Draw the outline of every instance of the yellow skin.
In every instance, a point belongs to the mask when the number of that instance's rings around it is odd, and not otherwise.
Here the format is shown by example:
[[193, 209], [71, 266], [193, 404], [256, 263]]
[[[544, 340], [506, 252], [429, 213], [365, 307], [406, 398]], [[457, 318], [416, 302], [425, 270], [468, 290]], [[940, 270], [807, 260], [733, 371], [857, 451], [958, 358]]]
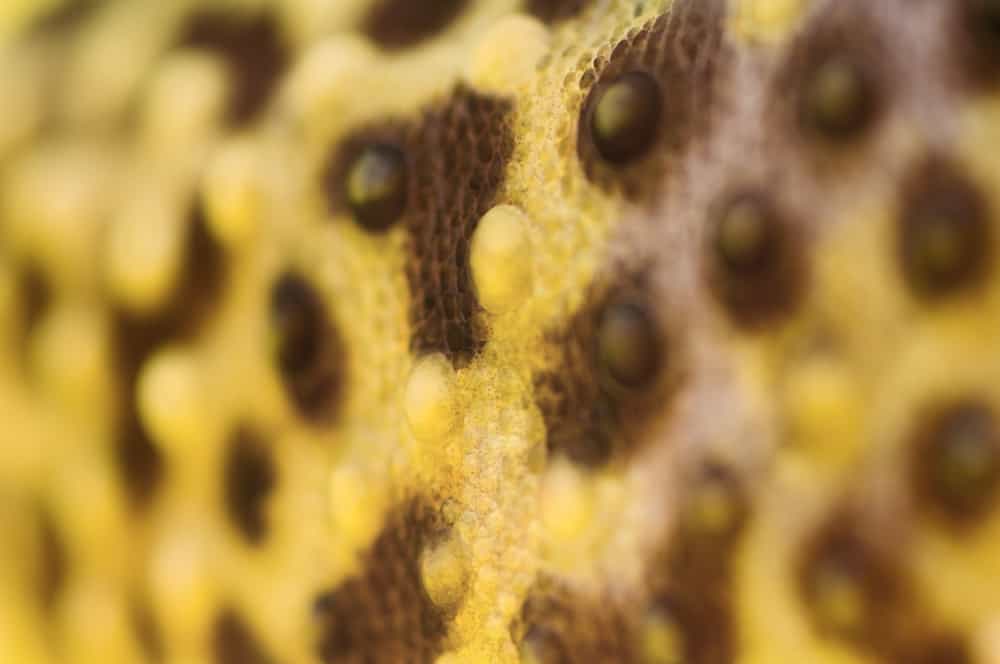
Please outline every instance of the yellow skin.
[[[682, 186], [643, 188], [638, 197], [589, 177], [577, 149], [588, 93], [578, 83], [594, 62], [610, 60], [619, 40], [681, 4], [681, 0], [596, 0], [572, 17], [547, 23], [527, 13], [521, 0], [478, 0], [428, 38], [404, 49], [384, 49], [363, 34], [371, 0], [111, 1], [60, 32], [31, 33], [32, 22], [56, 2], [0, 2], [0, 480], [0, 662], [128, 664], [158, 655], [169, 664], [236, 661], [219, 655], [219, 615], [235, 611], [266, 661], [320, 663], [316, 597], [365, 575], [369, 552], [399, 506], [419, 495], [447, 528], [414, 556], [422, 593], [443, 613], [445, 629], [429, 663], [559, 662], [534, 639], [527, 603], [557, 586], [581, 604], [624, 615], [627, 661], [761, 664], [907, 661], [817, 627], [865, 621], [863, 581], [851, 576], [805, 598], [799, 573], [816, 531], [845, 503], [855, 507], [857, 528], [892, 554], [914, 607], [904, 640], [937, 630], [961, 637], [967, 661], [1000, 664], [1000, 502], [960, 527], [913, 500], [908, 467], [915, 423], [929, 407], [971, 394], [1000, 413], [1000, 268], [989, 271], [975, 290], [929, 305], [911, 293], [901, 275], [894, 234], [901, 207], [900, 183], [931, 146], [943, 149], [984, 195], [992, 259], [1000, 255], [1000, 94], [951, 86], [946, 67], [908, 49], [927, 34], [907, 28], [887, 60], [905, 60], [906, 108], [879, 123], [868, 152], [808, 165], [779, 138], [773, 146], [753, 132], [768, 123], [760, 98], [778, 94], [751, 71], [776, 71], [797, 37], [833, 0], [729, 0], [722, 27], [739, 72], [724, 81], [722, 120], [661, 181], [691, 179]], [[507, 124], [513, 148], [500, 185], [470, 237], [467, 261], [485, 334], [481, 349], [460, 359], [413, 348], [407, 227], [369, 233], [346, 208], [329, 207], [321, 176], [337, 146], [357, 129], [388, 118], [413, 119], [448, 97], [456, 86], [512, 102]], [[559, 367], [559, 335], [617, 274], [649, 264], [644, 283], [656, 320], [691, 353], [681, 387], [663, 393], [637, 432], [614, 435], [640, 442], [604, 464], [581, 464], [551, 445], [536, 380]], [[697, 257], [707, 209], [733, 175], [787, 192], [808, 241], [808, 293], [781, 321], [750, 332], [732, 323], [704, 284]], [[263, 111], [237, 129], [223, 120], [230, 76], [214, 55], [167, 48], [184, 16], [211, 5], [227, 12], [273, 11], [293, 57]], [[739, 508], [748, 510], [726, 581], [735, 644], [728, 658], [696, 652], [690, 626], [655, 601], [654, 569], [689, 520], [709, 533], [729, 529]], [[291, 267], [313, 286], [345, 348], [336, 417], [319, 421], [304, 416], [290, 397], [275, 359], [280, 346], [268, 306], [272, 283]], [[130, 394], [118, 376], [114, 311], [155, 316], [182, 284], [191, 197], [200, 204], [209, 235], [225, 255], [226, 286], [194, 333], [167, 337], [144, 355]], [[278, 480], [260, 508], [268, 525], [263, 541], [249, 545], [228, 516], [222, 484], [233, 432], [246, 424], [258, 433]], [[135, 508], [121, 480], [113, 446], [122, 409], [133, 411], [168, 469], [148, 506]], [[706, 462], [726, 464], [739, 478], [747, 502], [689, 481]], [[23, 284], [28, 263], [47, 283], [47, 301], [25, 340], [19, 337], [30, 305]], [[40, 596], [47, 577], [45, 527], [58, 534], [63, 574], [50, 606]], [[894, 0], [887, 24], [934, 26], [924, 2], [908, 16]], [[378, 661], [379, 645], [361, 643], [328, 661]], [[144, 646], [136, 611], [155, 624], [158, 646]], [[379, 605], [341, 593], [364, 619]], [[604, 639], [603, 632], [587, 624], [563, 638]]]

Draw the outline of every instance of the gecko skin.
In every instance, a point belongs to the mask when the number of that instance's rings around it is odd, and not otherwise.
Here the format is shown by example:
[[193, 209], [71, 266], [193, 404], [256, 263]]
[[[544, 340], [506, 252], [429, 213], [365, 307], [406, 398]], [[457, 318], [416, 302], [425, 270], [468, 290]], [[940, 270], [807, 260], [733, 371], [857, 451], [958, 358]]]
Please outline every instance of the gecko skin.
[[1000, 664], [1000, 1], [986, 0], [6, 0], [0, 4], [0, 664]]

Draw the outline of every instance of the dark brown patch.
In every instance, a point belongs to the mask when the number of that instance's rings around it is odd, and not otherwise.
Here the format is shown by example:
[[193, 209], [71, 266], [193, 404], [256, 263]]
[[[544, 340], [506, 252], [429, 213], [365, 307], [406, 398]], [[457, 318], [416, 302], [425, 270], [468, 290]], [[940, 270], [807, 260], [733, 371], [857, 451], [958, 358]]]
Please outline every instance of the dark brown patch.
[[145, 661], [157, 664], [164, 661], [166, 652], [162, 633], [152, 610], [145, 598], [137, 598], [132, 602], [131, 611], [131, 617], [136, 637], [145, 656]]
[[274, 664], [275, 660], [268, 654], [257, 640], [244, 620], [233, 609], [225, 609], [216, 619], [213, 631], [213, 647], [216, 664]]
[[100, 0], [67, 0], [51, 10], [44, 12], [32, 25], [31, 32], [37, 35], [63, 32], [71, 30], [82, 22], [101, 4]]
[[[800, 225], [790, 220], [766, 192], [752, 188], [724, 196], [709, 212], [709, 228], [706, 237], [706, 270], [709, 287], [733, 323], [746, 330], [758, 330], [767, 324], [788, 317], [801, 302], [807, 289], [808, 267]], [[752, 222], [759, 225], [753, 237], [744, 239], [745, 246], [737, 248], [729, 236], [733, 225], [745, 216], [755, 217]]]
[[227, 114], [230, 124], [240, 126], [252, 121], [271, 98], [291, 59], [290, 49], [276, 16], [268, 12], [245, 13], [208, 9], [192, 15], [182, 28], [178, 42], [180, 47], [209, 51], [221, 57], [228, 68], [231, 81], [231, 88]]
[[[554, 364], [535, 377], [535, 395], [546, 424], [548, 449], [553, 453], [563, 453], [576, 463], [592, 467], [626, 456], [637, 448], [644, 427], [652, 413], [662, 413], [669, 408], [670, 396], [683, 378], [683, 359], [671, 341], [676, 337], [663, 328], [653, 313], [657, 310], [648, 295], [645, 272], [639, 272], [613, 286], [597, 285], [588, 297], [588, 303], [571, 319], [566, 328], [551, 333], [548, 341], [553, 347]], [[605, 363], [600, 346], [601, 323], [606, 311], [622, 306], [642, 311], [642, 318], [648, 326], [641, 334], [651, 368], [640, 384], [631, 387], [616, 380]], [[638, 368], [639, 358], [631, 360]]]
[[957, 526], [963, 527], [975, 524], [1000, 504], [1000, 425], [995, 412], [986, 404], [972, 398], [940, 405], [923, 413], [913, 433], [911, 461], [912, 486], [918, 503], [930, 509]]
[[[648, 573], [652, 604], [656, 609], [676, 621], [682, 636], [683, 661], [693, 664], [728, 664], [735, 661], [738, 639], [732, 593], [733, 580], [732, 563], [749, 517], [748, 499], [738, 478], [725, 466], [709, 462], [688, 481], [678, 529], [672, 533], [666, 551], [657, 558]], [[704, 503], [708, 491], [719, 492], [728, 503], [728, 515], [725, 521], [706, 518]]]
[[254, 432], [246, 428], [240, 428], [231, 440], [224, 467], [224, 502], [230, 519], [249, 544], [260, 545], [267, 535], [268, 525], [266, 515], [267, 500], [277, 483], [277, 473], [270, 449]]
[[[936, 623], [930, 611], [920, 604], [906, 559], [907, 544], [865, 527], [859, 517], [864, 510], [841, 507], [818, 529], [805, 548], [798, 569], [799, 587], [815, 628], [819, 634], [843, 640], [885, 661], [902, 664], [966, 664], [971, 661], [967, 644], [961, 635]], [[840, 612], [830, 612], [831, 588], [850, 588], [857, 608], [849, 614], [854, 618], [849, 621], [834, 619]]]
[[51, 612], [55, 606], [64, 588], [68, 571], [67, 553], [60, 534], [50, 512], [43, 509], [40, 513], [39, 525], [40, 563], [39, 592], [42, 608], [47, 612]]
[[575, 17], [581, 13], [588, 6], [592, 4], [593, 0], [525, 0], [525, 10], [530, 14], [547, 23], [553, 23]]
[[346, 354], [340, 334], [330, 317], [320, 295], [301, 274], [291, 271], [281, 274], [270, 290], [270, 311], [272, 324], [277, 342], [275, 359], [287, 396], [300, 413], [309, 420], [318, 424], [329, 424], [337, 416], [346, 377]]
[[18, 327], [16, 345], [25, 376], [29, 374], [30, 345], [35, 331], [49, 309], [53, 297], [46, 277], [39, 267], [32, 263], [27, 263], [20, 268], [17, 276], [18, 300], [20, 311], [20, 323]]
[[[725, 55], [723, 42], [725, 3], [718, 0], [678, 0], [669, 11], [628, 36], [618, 43], [606, 63], [600, 62], [582, 75], [581, 88], [589, 92], [582, 108], [578, 124], [577, 144], [578, 154], [588, 179], [606, 189], [620, 189], [631, 199], [648, 199], [662, 184], [664, 176], [683, 155], [690, 144], [711, 130], [715, 97], [714, 87]], [[603, 156], [593, 135], [594, 117], [598, 104], [608, 88], [616, 83], [623, 74], [643, 73], [658, 83], [660, 117], [649, 148], [626, 163], [611, 163]]]
[[358, 662], [406, 662], [431, 664], [441, 652], [446, 631], [445, 616], [432, 602], [422, 584], [419, 559], [423, 550], [443, 535], [444, 528], [438, 514], [420, 499], [413, 499], [398, 507], [388, 515], [385, 526], [362, 559], [362, 573], [316, 599], [314, 610], [321, 627], [318, 655], [327, 664], [352, 664]]
[[[782, 126], [792, 126], [797, 133], [820, 149], [839, 150], [858, 141], [871, 134], [885, 111], [889, 82], [886, 68], [885, 38], [874, 31], [875, 23], [868, 14], [866, 4], [860, 0], [829, 2], [795, 39], [788, 51], [787, 58], [775, 81], [773, 96], [779, 106]], [[850, 75], [853, 88], [851, 101], [832, 114], [824, 112], [815, 104], [818, 80], [831, 65], [842, 66]]]
[[377, 0], [363, 21], [363, 32], [377, 44], [387, 50], [396, 50], [410, 47], [431, 37], [443, 30], [458, 17], [468, 4], [468, 0], [423, 0], [417, 3], [410, 0]]
[[549, 579], [542, 579], [530, 593], [523, 608], [521, 618], [511, 627], [515, 641], [521, 643], [521, 649], [531, 652], [542, 664], [588, 664], [592, 662], [613, 662], [620, 663], [639, 662], [637, 631], [636, 623], [626, 611], [610, 602], [581, 595]]
[[956, 165], [941, 156], [932, 156], [917, 165], [905, 180], [901, 194], [902, 205], [897, 224], [897, 250], [905, 282], [914, 295], [933, 300], [975, 289], [986, 282], [992, 267], [992, 246], [994, 233], [988, 204], [984, 196]]
[[148, 505], [166, 472], [165, 461], [151, 440], [140, 419], [136, 401], [136, 390], [139, 374], [147, 359], [168, 342], [181, 343], [195, 337], [214, 309], [226, 286], [226, 266], [223, 252], [209, 233], [200, 207], [196, 202], [191, 209], [181, 278], [163, 309], [148, 317], [139, 317], [124, 311], [115, 311], [113, 315], [113, 347], [117, 349], [116, 365], [121, 402], [115, 448], [120, 474], [135, 507], [142, 508]]
[[425, 110], [417, 122], [390, 120], [359, 130], [343, 140], [324, 169], [322, 179], [332, 212], [350, 213], [351, 207], [343, 184], [352, 163], [370, 145], [388, 145], [401, 152], [406, 161], [406, 201], [400, 221], [408, 231], [406, 272], [410, 288], [411, 349], [418, 354], [441, 352], [455, 364], [464, 364], [482, 348], [487, 334], [473, 285], [469, 264], [469, 243], [481, 217], [495, 204], [513, 148], [509, 116], [513, 106], [507, 100], [478, 94], [460, 86], [446, 99]]
[[967, 81], [974, 86], [986, 88], [994, 87], [1000, 79], [1000, 3], [995, 0], [956, 0], [948, 4], [951, 11], [951, 24], [955, 28], [949, 31], [953, 41], [950, 51], [957, 59], [959, 67]]

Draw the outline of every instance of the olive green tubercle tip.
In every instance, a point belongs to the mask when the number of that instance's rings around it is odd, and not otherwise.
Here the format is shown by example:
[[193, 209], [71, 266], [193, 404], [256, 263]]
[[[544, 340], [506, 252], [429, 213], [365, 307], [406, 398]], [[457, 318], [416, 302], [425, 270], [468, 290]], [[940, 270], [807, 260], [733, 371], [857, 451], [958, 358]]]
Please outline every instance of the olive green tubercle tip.
[[613, 380], [622, 386], [632, 388], [642, 387], [650, 383], [659, 369], [660, 352], [658, 335], [654, 323], [647, 312], [639, 305], [628, 302], [610, 304], [601, 315], [598, 332], [598, 350], [601, 366]]
[[650, 75], [642, 72], [632, 72], [622, 75], [601, 92], [594, 109], [591, 128], [595, 145], [604, 159], [615, 164], [623, 164], [642, 157], [652, 146], [659, 126], [662, 102], [659, 85]]
[[960, 228], [951, 219], [944, 217], [935, 217], [920, 226], [919, 234], [916, 239], [915, 266], [918, 272], [926, 276], [928, 280], [935, 281], [947, 278], [962, 268], [964, 252], [963, 241]]
[[857, 578], [832, 563], [828, 563], [816, 571], [814, 579], [814, 609], [821, 622], [828, 628], [841, 633], [850, 633], [856, 631], [865, 620], [866, 602], [863, 591]]
[[742, 200], [734, 203], [724, 212], [719, 222], [716, 239], [716, 248], [725, 265], [738, 269], [744, 269], [753, 267], [761, 262], [766, 251], [768, 231], [766, 214], [757, 203], [749, 200]]
[[360, 224], [367, 229], [375, 231], [385, 230], [394, 224], [402, 214], [405, 205], [406, 187], [406, 172], [405, 160], [401, 152], [395, 147], [384, 145], [374, 145], [365, 149], [350, 166], [346, 181], [346, 193], [347, 201]]
[[812, 72], [806, 84], [803, 102], [803, 111], [806, 122], [813, 128], [831, 137], [845, 137], [862, 129], [867, 117], [870, 105], [869, 94], [863, 73], [855, 63], [844, 57], [832, 57], [824, 62]]
[[935, 472], [938, 488], [952, 498], [965, 502], [973, 502], [987, 495], [1000, 480], [1000, 448], [992, 419], [987, 413], [976, 410], [960, 414], [941, 432], [937, 447]]

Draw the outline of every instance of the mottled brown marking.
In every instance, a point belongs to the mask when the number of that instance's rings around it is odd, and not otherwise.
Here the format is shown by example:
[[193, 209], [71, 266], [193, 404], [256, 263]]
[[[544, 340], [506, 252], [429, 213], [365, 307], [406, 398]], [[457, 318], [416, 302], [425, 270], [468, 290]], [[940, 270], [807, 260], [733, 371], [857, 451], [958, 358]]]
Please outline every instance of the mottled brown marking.
[[530, 592], [519, 618], [512, 627], [513, 637], [523, 650], [529, 651], [542, 664], [587, 664], [594, 662], [639, 663], [637, 628], [636, 621], [624, 607], [616, 606], [613, 602], [580, 594], [551, 579], [542, 578]]
[[228, 122], [239, 127], [255, 119], [271, 98], [291, 60], [290, 48], [277, 17], [266, 11], [242, 13], [236, 10], [204, 9], [192, 15], [182, 28], [178, 42], [180, 47], [203, 50], [216, 54], [225, 62], [232, 82], [227, 114]]
[[[578, 154], [588, 179], [605, 189], [620, 190], [632, 200], [650, 200], [662, 187], [665, 177], [685, 153], [690, 145], [711, 131], [716, 97], [715, 85], [728, 54], [723, 42], [725, 3], [720, 0], [677, 0], [668, 12], [618, 42], [606, 63], [598, 62], [593, 69], [584, 73], [580, 86], [588, 92], [578, 123], [577, 144]], [[606, 90], [623, 75], [638, 71], [649, 76], [658, 83], [661, 96], [659, 120], [652, 145], [640, 157], [622, 164], [608, 163], [597, 146], [592, 131], [596, 109]]]
[[410, 0], [377, 0], [363, 20], [362, 31], [377, 44], [387, 50], [396, 50], [410, 47], [432, 37], [443, 30], [459, 16], [468, 4], [468, 0], [424, 0], [417, 2]]
[[226, 288], [227, 279], [224, 253], [209, 233], [199, 204], [193, 203], [188, 223], [183, 266], [180, 279], [164, 308], [149, 316], [142, 317], [123, 311], [113, 311], [113, 347], [117, 349], [116, 370], [121, 398], [115, 447], [116, 456], [122, 479], [134, 506], [141, 509], [149, 505], [166, 472], [165, 461], [143, 425], [139, 416], [136, 399], [136, 391], [139, 374], [146, 360], [167, 343], [182, 343], [195, 337], [215, 309]]
[[446, 630], [446, 615], [432, 602], [422, 584], [419, 559], [423, 550], [442, 536], [445, 529], [439, 515], [420, 499], [411, 499], [390, 512], [383, 529], [367, 552], [363, 554], [360, 574], [317, 598], [313, 608], [320, 625], [319, 658], [327, 664], [354, 664], [358, 662], [411, 662], [415, 664], [432, 664], [443, 649]]
[[[548, 343], [552, 345], [554, 362], [535, 377], [535, 395], [546, 424], [548, 449], [553, 453], [562, 453], [577, 463], [591, 467], [626, 457], [639, 447], [644, 427], [652, 414], [662, 414], [669, 409], [670, 397], [683, 379], [683, 357], [672, 341], [677, 337], [657, 320], [655, 303], [648, 294], [647, 271], [631, 272], [614, 284], [598, 284], [591, 291], [583, 308], [574, 315], [565, 328], [550, 331]], [[648, 360], [656, 369], [639, 385], [631, 387], [615, 379], [601, 356], [599, 332], [604, 311], [619, 305], [634, 306], [644, 311], [650, 326], [647, 353], [656, 354]]]
[[277, 343], [275, 360], [288, 398], [302, 416], [316, 424], [324, 425], [333, 422], [339, 413], [346, 377], [346, 354], [341, 335], [334, 323], [320, 295], [304, 276], [294, 271], [288, 271], [280, 275], [272, 287], [270, 294], [270, 307], [271, 321]]
[[577, 16], [593, 3], [593, 0], [525, 0], [525, 10], [530, 14], [547, 23], [554, 23], [566, 20]]
[[277, 472], [271, 451], [255, 432], [242, 426], [236, 433], [230, 443], [223, 470], [224, 503], [230, 519], [247, 542], [253, 545], [260, 545], [267, 535], [268, 527], [266, 508], [268, 499], [278, 482]]
[[[993, 240], [995, 232], [988, 200], [957, 164], [940, 155], [933, 155], [916, 164], [903, 182], [901, 194], [902, 203], [896, 227], [896, 245], [904, 279], [911, 292], [917, 297], [934, 300], [973, 290], [986, 284], [993, 265]], [[930, 251], [934, 238], [942, 236], [949, 241], [950, 251], [943, 257], [935, 258]]]
[[[747, 188], [725, 195], [710, 208], [705, 251], [706, 278], [711, 291], [734, 325], [749, 331], [759, 331], [769, 324], [787, 318], [801, 303], [807, 291], [809, 274], [805, 243], [802, 232], [803, 223], [790, 218], [768, 192], [755, 188]], [[749, 210], [758, 217], [761, 227], [751, 251], [735, 257], [724, 241], [725, 225], [731, 222], [734, 214], [743, 209]]]
[[917, 502], [954, 526], [965, 529], [979, 522], [1000, 504], [1000, 428], [995, 411], [986, 403], [972, 397], [937, 405], [920, 414], [912, 435], [911, 448], [911, 483]]
[[275, 664], [275, 660], [268, 654], [257, 640], [244, 620], [232, 609], [224, 609], [216, 619], [213, 631], [213, 650], [216, 664]]

